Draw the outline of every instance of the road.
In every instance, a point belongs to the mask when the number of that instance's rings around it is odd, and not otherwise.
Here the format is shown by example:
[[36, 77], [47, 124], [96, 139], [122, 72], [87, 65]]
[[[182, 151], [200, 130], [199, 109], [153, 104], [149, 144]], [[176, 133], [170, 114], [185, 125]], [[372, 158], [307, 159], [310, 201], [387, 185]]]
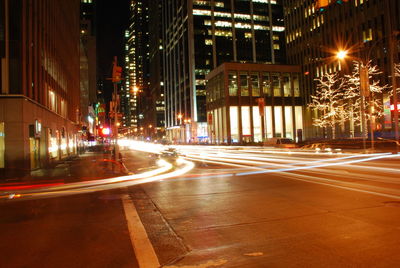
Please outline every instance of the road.
[[[184, 160], [178, 164], [158, 163], [148, 158], [148, 154], [137, 150], [154, 151], [154, 147], [134, 145], [135, 150], [123, 150], [125, 166], [134, 174], [123, 174], [112, 164], [105, 166], [102, 157], [75, 160], [70, 166], [66, 176], [56, 178], [57, 185], [48, 182], [56, 179], [41, 177], [34, 182], [28, 181], [29, 189], [19, 184], [0, 184], [0, 221], [0, 259], [5, 267], [255, 267], [397, 267], [400, 260], [398, 252], [400, 248], [400, 156], [389, 153], [367, 154], [326, 151], [322, 152], [249, 147], [177, 146], [178, 150], [184, 155]], [[84, 169], [90, 161], [92, 169]]]

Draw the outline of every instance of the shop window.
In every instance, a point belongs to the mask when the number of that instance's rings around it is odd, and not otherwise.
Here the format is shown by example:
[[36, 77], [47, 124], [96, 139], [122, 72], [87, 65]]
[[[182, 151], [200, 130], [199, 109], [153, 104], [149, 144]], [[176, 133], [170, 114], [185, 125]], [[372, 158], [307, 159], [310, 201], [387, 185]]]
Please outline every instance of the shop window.
[[252, 107], [253, 111], [253, 124], [254, 138], [254, 142], [261, 142], [262, 140], [262, 134], [261, 121], [261, 117], [259, 112], [259, 108], [258, 106], [254, 106]]
[[270, 106], [265, 106], [265, 131], [267, 138], [272, 138], [273, 136], [273, 130], [272, 113], [272, 107]]
[[302, 133], [303, 131], [303, 110], [302, 106], [295, 106], [295, 125], [297, 136], [297, 142], [298, 142], [302, 141], [302, 137], [299, 137], [299, 133]]
[[238, 124], [239, 120], [238, 113], [238, 107], [236, 106], [232, 106], [230, 107], [229, 108], [230, 122], [231, 140], [232, 143], [237, 143], [239, 140], [239, 129]]
[[280, 106], [275, 106], [274, 108], [275, 126], [275, 137], [282, 137], [283, 129], [283, 124], [282, 111], [282, 107]]
[[242, 136], [251, 136], [250, 121], [250, 107], [246, 106], [242, 106], [241, 109], [241, 113], [242, 119], [241, 117], [242, 127]]
[[288, 138], [293, 139], [293, 124], [292, 111], [292, 107], [290, 106], [286, 106], [284, 112], [285, 110], [285, 137]]

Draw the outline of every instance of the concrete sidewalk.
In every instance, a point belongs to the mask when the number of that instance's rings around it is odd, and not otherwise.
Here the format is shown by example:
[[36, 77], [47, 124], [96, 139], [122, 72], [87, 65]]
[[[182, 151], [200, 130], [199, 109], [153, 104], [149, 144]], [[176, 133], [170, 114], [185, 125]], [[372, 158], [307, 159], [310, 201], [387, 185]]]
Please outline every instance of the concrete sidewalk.
[[[1, 174], [0, 183], [34, 183], [38, 181], [49, 180], [53, 181], [58, 180], [65, 182], [69, 182], [95, 179], [99, 177], [107, 177], [125, 174], [124, 170], [120, 167], [121, 165], [113, 160], [111, 154], [98, 152], [86, 152], [80, 155], [72, 156], [53, 163], [46, 167], [30, 171], [18, 171], [18, 172], [6, 170]], [[96, 170], [96, 176], [93, 176], [93, 170]]]

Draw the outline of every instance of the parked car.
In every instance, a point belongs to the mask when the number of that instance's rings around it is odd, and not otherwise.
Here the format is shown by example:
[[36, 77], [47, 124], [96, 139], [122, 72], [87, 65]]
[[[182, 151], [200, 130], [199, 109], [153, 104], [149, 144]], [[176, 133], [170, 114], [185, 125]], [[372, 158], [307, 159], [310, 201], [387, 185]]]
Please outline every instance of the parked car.
[[296, 148], [297, 146], [293, 139], [285, 138], [278, 138], [274, 137], [276, 138], [271, 138], [267, 139], [264, 143], [265, 146], [271, 146], [285, 148]]

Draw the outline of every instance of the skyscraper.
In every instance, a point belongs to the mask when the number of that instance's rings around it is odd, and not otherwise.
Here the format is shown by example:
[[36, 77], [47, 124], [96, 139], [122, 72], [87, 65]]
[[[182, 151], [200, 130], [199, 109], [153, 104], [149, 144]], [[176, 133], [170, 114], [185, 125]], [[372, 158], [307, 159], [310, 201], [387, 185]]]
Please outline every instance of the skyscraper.
[[149, 94], [149, 41], [148, 22], [149, 18], [148, 11], [148, 7], [149, 1], [137, 0], [131, 0], [130, 7], [131, 14], [129, 30], [126, 33], [127, 44], [126, 42], [126, 55], [125, 62], [126, 74], [125, 87], [130, 91], [125, 95], [129, 95], [129, 101], [130, 113], [125, 117], [126, 124], [138, 132], [145, 127], [145, 112], [147, 105]]
[[164, 90], [165, 88], [166, 122], [167, 133], [170, 140], [178, 140], [179, 131], [175, 131], [185, 122], [190, 122], [190, 140], [199, 141], [198, 137], [207, 137], [205, 77], [210, 70], [225, 62], [280, 63], [285, 63], [285, 53], [283, 11], [279, 1], [271, 0], [250, 0], [246, 1], [232, 0], [208, 1], [172, 1], [162, 0], [162, 7]]
[[96, 43], [96, 31], [95, 26], [96, 2], [91, 0], [81, 0], [80, 9], [80, 76], [80, 86], [81, 92], [80, 96], [81, 106], [81, 119], [85, 129], [90, 133], [94, 133], [94, 121], [95, 117], [92, 105], [97, 101], [97, 66]]

